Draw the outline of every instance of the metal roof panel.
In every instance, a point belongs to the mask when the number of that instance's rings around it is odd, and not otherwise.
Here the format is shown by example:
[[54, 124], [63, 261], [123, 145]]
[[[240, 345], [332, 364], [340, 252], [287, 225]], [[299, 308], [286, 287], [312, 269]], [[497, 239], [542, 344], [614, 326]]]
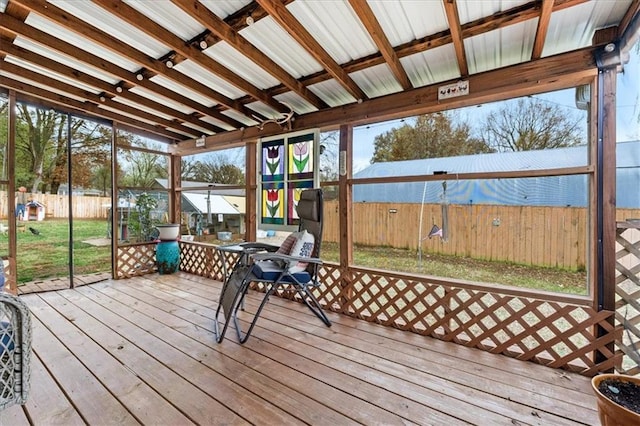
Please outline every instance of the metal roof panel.
[[390, 0], [388, 1], [378, 1], [368, 2], [374, 14], [384, 31], [392, 46], [396, 46], [416, 40], [432, 34], [447, 30], [448, 24], [442, 1], [430, 2]]
[[343, 64], [355, 59], [376, 53], [378, 49], [361, 22], [346, 1], [334, 0], [330, 2], [314, 1], [296, 1], [286, 6], [289, 10], [333, 59], [339, 64]]
[[199, 24], [196, 20], [186, 13], [180, 8], [169, 1], [128, 0], [124, 0], [124, 2], [161, 26], [171, 32], [185, 41], [192, 39], [203, 32], [205, 28]]
[[447, 45], [429, 50], [405, 57], [400, 60], [406, 71], [414, 87], [420, 87], [460, 77], [455, 51], [452, 45]]
[[322, 71], [322, 66], [300, 45], [282, 28], [270, 17], [266, 17], [245, 28], [238, 33], [243, 37], [279, 65], [293, 77], [298, 78]]
[[263, 90], [275, 86], [279, 85], [279, 81], [251, 60], [231, 46], [226, 42], [222, 41], [217, 43], [213, 46], [204, 50], [204, 53], [222, 65], [231, 70], [237, 75], [249, 82], [253, 85]]
[[537, 26], [537, 20], [530, 20], [518, 24], [512, 25], [464, 40], [465, 49], [467, 56], [468, 65], [470, 74], [474, 74], [515, 64], [528, 61], [531, 57]]
[[632, 0], [621, 0], [617, 1], [592, 1], [553, 13], [551, 17], [542, 56], [545, 57], [592, 45], [592, 38], [597, 29], [609, 27], [620, 22], [626, 11], [630, 6]]
[[[81, 50], [98, 56], [107, 61], [130, 71], [134, 71], [140, 68], [138, 64], [128, 59], [105, 48], [99, 44], [80, 36], [76, 33], [65, 28], [37, 14], [31, 13], [24, 22], [29, 25], [66, 42]], [[42, 54], [46, 50], [51, 52], [51, 48], [42, 48], [38, 53]], [[56, 54], [49, 53], [48, 56], [52, 59], [57, 59]], [[75, 63], [79, 63], [79, 61], [72, 59]]]
[[[134, 26], [124, 21], [113, 15], [96, 4], [88, 1], [66, 0], [48, 0], [61, 9], [88, 23], [92, 26], [152, 57], [157, 58], [166, 53], [167, 47], [154, 39], [147, 37], [146, 34]], [[76, 36], [79, 42], [83, 43], [88, 42], [80, 36]], [[101, 47], [97, 50], [92, 51], [96, 52], [104, 53], [105, 49]], [[126, 68], [131, 70], [131, 66]]]

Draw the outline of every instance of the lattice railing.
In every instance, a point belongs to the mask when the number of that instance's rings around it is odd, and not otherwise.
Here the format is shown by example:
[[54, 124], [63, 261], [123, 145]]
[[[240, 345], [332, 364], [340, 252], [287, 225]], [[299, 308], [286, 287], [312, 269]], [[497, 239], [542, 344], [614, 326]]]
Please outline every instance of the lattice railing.
[[[537, 295], [533, 292], [502, 287], [488, 287], [462, 281], [447, 280], [351, 267], [342, 270], [338, 265], [325, 263], [320, 270], [321, 286], [313, 291], [327, 309], [361, 319], [491, 352], [590, 375], [612, 369], [622, 356], [613, 352], [614, 340], [622, 338], [622, 327], [612, 325], [613, 311], [596, 311], [586, 297], [554, 294]], [[223, 276], [222, 256], [210, 245], [194, 243], [181, 243], [181, 270], [198, 275], [220, 280]], [[279, 296], [296, 299], [294, 292], [280, 291]], [[234, 262], [235, 258], [227, 258], [228, 267]], [[262, 286], [258, 284], [254, 288], [259, 290]], [[596, 328], [602, 330], [597, 336]]]
[[636, 375], [640, 374], [640, 232], [640, 221], [619, 222], [617, 226], [616, 273], [616, 301], [615, 322], [623, 327], [623, 332], [616, 342], [616, 354], [621, 361], [615, 365], [616, 370], [621, 373]]
[[117, 247], [116, 279], [128, 278], [148, 274], [157, 271], [155, 256], [156, 243], [145, 243]]
[[[337, 267], [325, 265], [324, 276], [333, 281], [317, 295], [332, 309], [357, 318], [468, 346], [557, 368], [562, 368], [590, 375], [613, 367], [614, 353], [609, 349], [620, 330], [614, 330], [610, 323], [613, 312], [608, 311], [596, 312], [590, 305], [561, 301], [565, 296], [554, 297], [554, 301], [533, 297], [530, 292], [513, 290], [493, 290], [467, 283], [460, 283], [357, 268], [350, 268], [350, 284], [338, 288], [340, 281]], [[606, 334], [598, 338], [595, 333], [596, 326], [602, 327]], [[595, 362], [595, 352], [600, 354], [603, 361]]]

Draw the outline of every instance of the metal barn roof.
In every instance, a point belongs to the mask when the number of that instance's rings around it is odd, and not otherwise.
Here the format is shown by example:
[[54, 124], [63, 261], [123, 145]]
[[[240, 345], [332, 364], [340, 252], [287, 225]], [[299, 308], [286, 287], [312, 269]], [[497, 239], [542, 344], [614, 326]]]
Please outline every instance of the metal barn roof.
[[[587, 180], [584, 175], [475, 180], [448, 180], [445, 188], [442, 181], [402, 183], [368, 184], [355, 185], [353, 191], [353, 202], [425, 203], [483, 204], [586, 207], [587, 200]], [[446, 171], [449, 176], [461, 173], [512, 171], [577, 167], [587, 165], [587, 146], [577, 146], [560, 149], [483, 154], [404, 161], [376, 163], [355, 174], [353, 178], [429, 175]], [[616, 205], [620, 208], [640, 208], [640, 192], [637, 186], [640, 181], [640, 141], [617, 143], [617, 186]]]

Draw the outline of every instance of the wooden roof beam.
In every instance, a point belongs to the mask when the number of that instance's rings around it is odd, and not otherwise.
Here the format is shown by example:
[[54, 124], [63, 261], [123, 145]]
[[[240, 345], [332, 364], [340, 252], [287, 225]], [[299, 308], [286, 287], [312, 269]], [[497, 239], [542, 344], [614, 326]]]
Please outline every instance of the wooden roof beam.
[[541, 58], [547, 34], [551, 16], [554, 4], [554, 0], [542, 0], [542, 5], [540, 11], [534, 43], [531, 58], [533, 59], [537, 59]]
[[54, 105], [56, 109], [60, 109], [81, 115], [89, 114], [93, 116], [113, 121], [125, 123], [131, 126], [166, 138], [172, 141], [189, 139], [185, 136], [166, 129], [160, 126], [156, 126], [145, 122], [121, 115], [106, 109], [101, 108], [96, 104], [92, 102], [84, 102], [25, 83], [7, 77], [3, 77], [2, 82], [2, 86], [15, 91], [21, 93], [20, 100], [22, 101], [49, 106]]
[[203, 26], [247, 57], [282, 83], [287, 88], [300, 96], [318, 109], [326, 108], [327, 104], [300, 82], [287, 73], [285, 70], [249, 42], [241, 35], [236, 32], [233, 28], [199, 2], [195, 2], [191, 0], [172, 0], [172, 2], [194, 18]]
[[129, 91], [130, 86], [123, 82], [115, 85], [112, 85], [102, 80], [50, 59], [12, 44], [11, 41], [0, 37], [0, 54], [10, 55], [40, 66], [71, 79], [78, 81], [95, 88], [112, 96], [118, 96], [154, 110], [166, 115], [173, 116], [182, 121], [186, 122], [215, 133], [226, 131], [224, 129], [204, 121], [202, 121], [192, 115], [185, 114], [177, 110], [172, 109], [163, 104], [154, 101]]
[[351, 6], [358, 16], [360, 20], [364, 25], [395, 77], [405, 91], [413, 87], [408, 76], [391, 44], [385, 34], [385, 33], [366, 0], [348, 0]]
[[306, 49], [309, 54], [313, 56], [334, 79], [338, 82], [359, 102], [368, 98], [362, 90], [330, 55], [324, 49], [306, 29], [295, 18], [279, 0], [256, 0], [259, 5], [291, 35], [300, 45]]
[[[156, 59], [149, 56], [104, 32], [69, 14], [52, 4], [42, 7], [41, 2], [34, 0], [11, 0], [29, 10], [53, 21], [76, 33], [93, 41], [108, 49], [137, 63], [144, 69], [141, 71], [146, 79], [151, 78], [154, 73], [163, 75], [194, 91], [210, 98], [214, 101], [222, 104], [229, 108], [236, 109], [250, 117], [249, 112], [245, 110], [243, 105], [225, 96], [177, 71], [168, 68], [165, 61]], [[135, 80], [130, 82], [133, 86], [141, 83]], [[234, 125], [230, 122], [223, 121], [230, 125]]]
[[[535, 3], [529, 3], [461, 25], [463, 38], [471, 37], [539, 17], [539, 11]], [[438, 33], [429, 35], [403, 44], [395, 47], [396, 54], [400, 58], [422, 52], [452, 43], [451, 31], [443, 31]], [[343, 69], [349, 74], [366, 68], [384, 63], [385, 59], [379, 52], [365, 57], [354, 60], [342, 65]], [[325, 71], [300, 79], [306, 86], [326, 81], [332, 77]], [[589, 0], [556, 0], [552, 11], [558, 11]], [[283, 92], [283, 87], [270, 88], [270, 93], [274, 96]]]
[[64, 83], [52, 78], [8, 62], [0, 59], [0, 69], [6, 72], [23, 77], [43, 85], [61, 90], [70, 95], [80, 98], [84, 98], [94, 102], [97, 105], [103, 105], [123, 112], [129, 115], [136, 116], [146, 121], [153, 122], [160, 126], [167, 128], [173, 128], [185, 134], [184, 138], [193, 137], [199, 137], [201, 133], [195, 129], [184, 126], [178, 122], [158, 117], [152, 114], [113, 100], [113, 95], [102, 92], [99, 94], [95, 94], [68, 84]]
[[468, 67], [464, 45], [462, 32], [456, 0], [443, 0], [446, 14], [454, 47], [459, 68], [461, 76], [465, 77], [469, 75]]
[[183, 105], [224, 122], [234, 127], [242, 127], [242, 124], [212, 108], [201, 104], [187, 97], [172, 91], [147, 79], [138, 80], [136, 74], [104, 60], [97, 56], [82, 50], [73, 45], [60, 40], [5, 14], [0, 22], [0, 26], [15, 34], [19, 34], [38, 43], [45, 45], [55, 50], [103, 71], [111, 74], [133, 86], [140, 86]]
[[[289, 109], [263, 91], [241, 78], [230, 70], [177, 36], [125, 3], [114, 0], [93, 0], [101, 7], [120, 19], [136, 27], [145, 33], [168, 46], [172, 49], [214, 73], [219, 77], [248, 94], [256, 100], [264, 103], [280, 113], [288, 113]], [[234, 103], [231, 108], [249, 117], [258, 114]]]

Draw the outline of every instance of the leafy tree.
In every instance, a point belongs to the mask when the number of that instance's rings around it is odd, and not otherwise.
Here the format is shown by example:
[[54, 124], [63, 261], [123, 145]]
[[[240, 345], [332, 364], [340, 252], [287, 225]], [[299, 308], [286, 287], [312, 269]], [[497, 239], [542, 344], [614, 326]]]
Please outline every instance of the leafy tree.
[[584, 143], [580, 127], [585, 118], [577, 114], [568, 114], [566, 110], [557, 105], [532, 98], [522, 98], [513, 101], [505, 102], [501, 108], [488, 114], [482, 133], [485, 143], [499, 151], [522, 151], [548, 149], [573, 146]]
[[[122, 159], [123, 175], [120, 181], [120, 186], [128, 187], [147, 188], [151, 188], [155, 183], [155, 179], [160, 178], [167, 178], [168, 174], [168, 166], [166, 156], [147, 151], [132, 150], [123, 150], [121, 157]], [[160, 151], [160, 147], [152, 143], [134, 136], [135, 142], [130, 144], [146, 149]], [[122, 136], [118, 134], [118, 139]]]
[[370, 163], [464, 155], [488, 152], [492, 150], [480, 139], [472, 137], [471, 126], [458, 118], [454, 112], [437, 112], [416, 117], [414, 126], [407, 123], [398, 128], [394, 128], [389, 131], [377, 136], [374, 140], [374, 153]]
[[320, 166], [320, 181], [334, 181], [338, 180], [338, 165], [339, 167], [338, 158], [339, 144], [338, 140], [339, 136], [339, 131], [334, 131], [330, 132], [324, 132], [320, 134], [320, 158], [319, 162]]
[[31, 187], [31, 192], [44, 191], [57, 192], [60, 185], [69, 181], [68, 174], [68, 150], [71, 149], [72, 157], [72, 165], [74, 172], [72, 183], [75, 187], [90, 187], [92, 171], [110, 158], [110, 129], [96, 123], [75, 119], [68, 125], [68, 115], [59, 113], [49, 109], [31, 107], [24, 104], [18, 104], [16, 126], [16, 185]]
[[245, 180], [243, 169], [231, 163], [226, 156], [221, 154], [210, 157], [204, 161], [199, 161], [194, 164], [192, 169], [193, 180], [203, 182], [238, 185], [244, 184]]

